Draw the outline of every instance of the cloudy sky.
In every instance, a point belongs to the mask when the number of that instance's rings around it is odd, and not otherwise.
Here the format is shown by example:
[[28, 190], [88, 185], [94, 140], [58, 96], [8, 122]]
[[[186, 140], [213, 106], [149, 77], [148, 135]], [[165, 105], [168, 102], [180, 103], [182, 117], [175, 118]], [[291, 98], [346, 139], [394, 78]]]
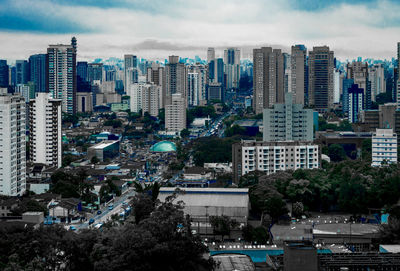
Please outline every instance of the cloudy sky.
[[305, 44], [310, 50], [312, 46], [329, 45], [335, 52], [335, 56], [342, 60], [352, 59], [358, 56], [390, 59], [396, 55], [396, 44], [400, 39], [400, 0], [394, 0], [195, 0], [0, 0], [0, 59], [6, 59], [12, 62], [18, 59], [23, 59], [34, 53], [44, 53], [49, 44], [68, 43], [73, 35], [78, 38], [78, 59], [91, 61], [96, 58], [121, 57], [129, 52], [149, 59], [163, 59], [172, 53], [184, 57], [205, 56], [207, 46], [217, 47], [217, 55], [222, 55], [222, 48], [229, 46], [243, 47], [243, 57], [250, 57], [252, 47], [270, 45], [282, 48], [287, 52], [292, 44]]

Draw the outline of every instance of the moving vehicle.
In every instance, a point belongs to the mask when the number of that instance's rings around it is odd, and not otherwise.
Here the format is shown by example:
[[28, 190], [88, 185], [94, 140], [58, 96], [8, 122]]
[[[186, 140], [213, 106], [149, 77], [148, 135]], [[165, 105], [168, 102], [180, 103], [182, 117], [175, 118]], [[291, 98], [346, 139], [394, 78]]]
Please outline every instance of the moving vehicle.
[[93, 224], [95, 221], [94, 217], [93, 219], [92, 217], [89, 221], [89, 225]]

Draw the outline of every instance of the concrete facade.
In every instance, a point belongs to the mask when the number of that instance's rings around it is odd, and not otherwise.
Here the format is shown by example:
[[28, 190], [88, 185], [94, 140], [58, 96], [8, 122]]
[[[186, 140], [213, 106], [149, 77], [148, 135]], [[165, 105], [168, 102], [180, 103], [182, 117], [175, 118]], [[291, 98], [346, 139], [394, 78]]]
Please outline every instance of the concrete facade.
[[62, 122], [61, 109], [62, 100], [52, 99], [49, 98], [49, 93], [39, 92], [34, 100], [30, 102], [30, 139], [29, 143], [30, 147], [30, 156], [31, 162], [36, 163], [44, 164], [48, 166], [60, 168], [62, 164], [62, 137], [61, 126]]
[[393, 163], [397, 165], [397, 134], [393, 132], [393, 129], [376, 129], [376, 133], [373, 134], [372, 139], [372, 161], [371, 166], [380, 166], [386, 163], [389, 164]]
[[252, 171], [261, 171], [267, 174], [272, 174], [278, 172], [278, 171], [302, 169], [312, 169], [320, 167], [320, 150], [318, 145], [308, 142], [266, 142], [247, 140], [249, 141], [241, 140], [243, 141], [232, 145], [233, 180], [234, 183], [239, 183], [240, 177]]
[[304, 109], [302, 104], [293, 104], [293, 97], [292, 93], [286, 93], [285, 98], [285, 104], [275, 104], [273, 108], [269, 109], [264, 109], [263, 114], [263, 141], [313, 141], [313, 114], [314, 110], [310, 109]]
[[18, 95], [7, 94], [7, 89], [3, 87], [0, 91], [0, 195], [15, 196], [22, 195], [26, 189], [26, 120], [25, 101], [22, 96]]
[[325, 112], [329, 109], [333, 108], [334, 94], [334, 52], [329, 50], [329, 46], [322, 46], [320, 47], [313, 47], [313, 50], [309, 52], [309, 105], [314, 107], [317, 111], [321, 112]]
[[253, 50], [253, 107], [256, 114], [262, 113], [264, 108], [272, 107], [276, 103], [284, 103], [284, 60], [283, 55], [280, 49], [273, 49], [270, 47], [261, 47], [263, 48]]

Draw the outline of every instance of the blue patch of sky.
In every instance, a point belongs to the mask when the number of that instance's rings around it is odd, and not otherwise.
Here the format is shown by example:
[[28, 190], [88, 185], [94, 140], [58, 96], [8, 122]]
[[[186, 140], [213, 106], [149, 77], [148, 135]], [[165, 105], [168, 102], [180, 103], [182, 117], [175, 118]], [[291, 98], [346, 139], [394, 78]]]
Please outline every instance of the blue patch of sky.
[[377, 3], [377, 0], [289, 0], [290, 7], [296, 10], [309, 11], [319, 11], [340, 5], [341, 4], [348, 4], [353, 5], [357, 4], [368, 5], [372, 5]]
[[28, 32], [49, 33], [54, 34], [77, 33], [82, 33], [93, 32], [93, 30], [83, 26], [77, 23], [62, 18], [49, 16], [33, 16], [32, 14], [29, 16], [22, 16], [19, 14], [6, 14], [0, 13], [0, 30], [10, 31], [15, 32]]

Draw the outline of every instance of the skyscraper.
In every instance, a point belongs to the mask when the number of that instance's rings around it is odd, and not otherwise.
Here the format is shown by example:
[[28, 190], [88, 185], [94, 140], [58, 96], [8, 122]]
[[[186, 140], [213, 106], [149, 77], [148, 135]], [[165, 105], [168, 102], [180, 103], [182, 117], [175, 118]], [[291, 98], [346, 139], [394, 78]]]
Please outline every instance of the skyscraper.
[[213, 60], [215, 59], [215, 49], [210, 47], [207, 50], [207, 63], [209, 63]]
[[[166, 84], [164, 104], [165, 106], [171, 103], [172, 94], [178, 93], [182, 94], [182, 98], [187, 101], [187, 85], [186, 70], [184, 63], [179, 63], [179, 56], [169, 56], [169, 61], [165, 68], [166, 75], [165, 80], [166, 78], [165, 84]], [[185, 109], [187, 106], [187, 102], [185, 103]]]
[[33, 82], [35, 92], [42, 92], [46, 91], [46, 54], [37, 54], [29, 57], [30, 73], [30, 81]]
[[314, 107], [320, 112], [324, 112], [333, 107], [334, 75], [333, 77], [334, 69], [334, 52], [329, 50], [329, 46], [322, 46], [320, 47], [313, 47], [313, 50], [309, 52], [309, 104]]
[[363, 94], [364, 99], [363, 103], [364, 105], [364, 109], [370, 109], [371, 101], [375, 101], [376, 97], [375, 98], [376, 93], [371, 93], [371, 87], [370, 89], [368, 70], [368, 63], [358, 62], [347, 63], [347, 78], [351, 79], [350, 78], [354, 80], [354, 84], [357, 84], [359, 88], [364, 90], [363, 91], [364, 95]]
[[49, 97], [49, 93], [43, 92], [37, 92], [35, 99], [30, 101], [30, 115], [29, 119], [30, 123], [30, 136], [29, 140], [30, 150], [30, 158], [31, 162], [44, 164], [53, 167], [60, 168], [62, 164], [62, 148], [61, 141], [62, 143], [61, 122], [61, 100], [51, 99]]
[[76, 67], [76, 48], [72, 45], [63, 45], [59, 44], [57, 45], [50, 45], [47, 51], [47, 57], [46, 62], [47, 74], [46, 78], [47, 88], [52, 98], [62, 100], [62, 111], [73, 115], [76, 111], [76, 92], [77, 88]]
[[239, 87], [240, 73], [240, 50], [236, 48], [229, 48], [225, 50], [224, 51], [224, 59], [226, 78], [226, 83], [225, 87], [228, 89], [237, 88]]
[[206, 77], [206, 67], [203, 65], [197, 64], [199, 65], [194, 65], [187, 67], [187, 78], [188, 82], [187, 87], [188, 91], [188, 102], [189, 106], [196, 106], [205, 105], [207, 96], [206, 89], [207, 78]]
[[27, 83], [30, 79], [30, 71], [29, 64], [27, 60], [17, 60], [16, 63], [16, 84], [27, 84]]
[[199, 104], [199, 74], [194, 72], [188, 72], [187, 76], [188, 82], [188, 105], [191, 106], [198, 106]]
[[9, 67], [6, 60], [0, 60], [0, 87], [8, 87], [9, 85]]
[[152, 62], [152, 66], [147, 70], [147, 80], [145, 80], [149, 83], [153, 83], [158, 86], [160, 86], [159, 93], [160, 97], [159, 98], [159, 108], [164, 108], [165, 106], [164, 102], [165, 96], [166, 87], [165, 80], [165, 68], [160, 66], [159, 64], [153, 63]]
[[371, 97], [374, 102], [376, 100], [376, 96], [382, 93], [386, 93], [386, 83], [384, 73], [384, 68], [383, 64], [379, 63], [380, 64], [376, 64], [369, 67], [368, 72], [369, 75], [368, 78], [371, 83]]
[[81, 80], [85, 82], [88, 81], [88, 62], [77, 62], [77, 75], [80, 79]]
[[354, 80], [345, 78], [342, 82], [342, 87], [343, 91], [342, 96], [342, 112], [346, 114], [348, 114], [349, 108], [349, 94], [348, 90], [351, 88], [354, 83]]
[[303, 45], [295, 45], [291, 47], [291, 90], [293, 94], [294, 103], [299, 104], [307, 104], [306, 96], [308, 87], [307, 82], [307, 48]]
[[17, 196], [23, 194], [26, 189], [26, 122], [25, 98], [17, 94], [7, 94], [7, 88], [0, 88], [0, 143], [0, 195]]
[[276, 103], [284, 103], [284, 59], [280, 49], [273, 49], [270, 47], [263, 47], [259, 49], [253, 49], [253, 104], [256, 115], [262, 113], [264, 108], [272, 107]]
[[126, 94], [128, 87], [129, 89], [129, 84], [134, 83], [138, 83], [136, 82], [128, 82], [131, 80], [128, 78], [132, 78], [133, 77], [128, 74], [133, 72], [132, 71], [132, 70], [137, 69], [138, 64], [137, 62], [137, 58], [135, 55], [127, 54], [128, 55], [124, 55], [124, 86], [125, 92]]
[[361, 111], [365, 109], [364, 104], [364, 89], [360, 88], [359, 88], [357, 84], [353, 84], [351, 88], [348, 89], [348, 103], [349, 107], [348, 114], [348, 118], [350, 123], [354, 123], [358, 122], [358, 118]]
[[87, 70], [88, 76], [88, 81], [91, 83], [96, 80], [100, 81], [100, 84], [103, 80], [103, 64], [101, 63], [89, 63], [88, 66]]

